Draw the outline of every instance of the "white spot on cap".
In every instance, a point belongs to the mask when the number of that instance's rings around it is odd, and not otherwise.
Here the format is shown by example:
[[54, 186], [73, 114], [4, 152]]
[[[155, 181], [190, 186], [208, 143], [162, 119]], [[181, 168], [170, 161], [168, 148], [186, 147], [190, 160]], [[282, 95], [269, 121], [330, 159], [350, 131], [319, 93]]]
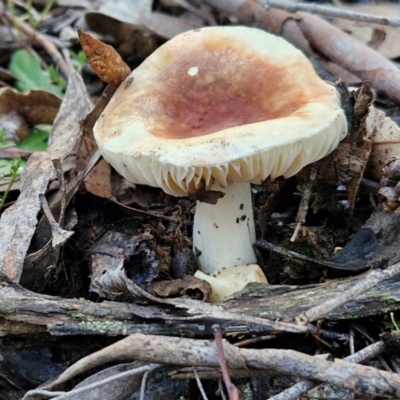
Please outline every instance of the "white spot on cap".
[[197, 75], [198, 71], [199, 70], [197, 66], [189, 68], [188, 73], [188, 75], [193, 76]]

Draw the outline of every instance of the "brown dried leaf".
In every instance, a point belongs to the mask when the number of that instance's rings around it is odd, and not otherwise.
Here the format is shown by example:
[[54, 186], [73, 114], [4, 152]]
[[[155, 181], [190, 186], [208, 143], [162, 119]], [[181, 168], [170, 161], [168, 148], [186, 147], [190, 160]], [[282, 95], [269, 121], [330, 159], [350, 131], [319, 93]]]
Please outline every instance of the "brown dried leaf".
[[177, 279], [170, 281], [160, 281], [151, 283], [147, 288], [150, 294], [154, 296], [165, 298], [166, 297], [174, 297], [179, 296], [190, 295], [190, 297], [198, 298], [204, 301], [210, 297], [211, 293], [211, 287], [209, 283], [203, 280], [197, 278], [193, 276], [186, 275], [183, 279]]
[[3, 116], [15, 112], [22, 116], [27, 123], [31, 125], [44, 124], [51, 124], [58, 112], [61, 103], [61, 99], [53, 94], [42, 90], [33, 90], [26, 93], [20, 93], [12, 89], [4, 88], [0, 90], [0, 115]]
[[101, 160], [91, 171], [85, 180], [85, 186], [87, 191], [97, 196], [109, 199], [113, 198], [110, 176], [111, 176], [111, 169], [110, 165], [105, 160]]
[[105, 82], [111, 84], [118, 85], [129, 75], [131, 71], [129, 67], [122, 59], [112, 46], [106, 44], [94, 38], [89, 34], [83, 32], [81, 28], [77, 26], [78, 36], [89, 63], [97, 75]]

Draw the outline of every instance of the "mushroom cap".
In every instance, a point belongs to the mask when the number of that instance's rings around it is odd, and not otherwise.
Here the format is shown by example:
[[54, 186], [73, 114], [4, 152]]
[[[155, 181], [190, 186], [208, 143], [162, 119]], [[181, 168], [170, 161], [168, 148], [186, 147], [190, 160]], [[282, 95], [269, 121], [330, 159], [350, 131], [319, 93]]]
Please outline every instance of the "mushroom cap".
[[334, 150], [347, 131], [347, 123], [335, 88], [319, 78], [308, 59], [298, 50], [284, 40], [258, 29], [245, 27], [209, 27], [183, 33], [164, 44], [153, 53], [121, 84], [94, 127], [94, 135], [103, 156], [121, 175], [131, 182], [159, 187], [171, 195], [181, 196], [211, 187], [216, 182], [224, 188], [235, 182], [247, 181], [258, 184], [268, 177], [292, 176], [305, 166], [323, 157]]

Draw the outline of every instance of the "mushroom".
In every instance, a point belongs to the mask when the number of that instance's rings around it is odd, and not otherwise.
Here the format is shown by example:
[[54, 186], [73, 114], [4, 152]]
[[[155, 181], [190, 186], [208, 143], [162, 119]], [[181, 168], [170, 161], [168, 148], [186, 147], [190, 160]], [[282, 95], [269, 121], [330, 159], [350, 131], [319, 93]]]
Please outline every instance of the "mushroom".
[[[193, 242], [200, 270], [207, 274], [216, 274], [224, 269], [256, 263], [256, 258], [253, 247], [255, 232], [250, 183], [260, 184], [267, 178], [290, 177], [306, 165], [320, 159], [334, 150], [347, 131], [347, 122], [334, 86], [320, 79], [306, 57], [298, 50], [284, 40], [258, 29], [238, 26], [202, 28], [180, 34], [157, 49], [121, 84], [94, 127], [94, 136], [104, 158], [128, 181], [162, 188], [167, 193], [174, 196], [183, 196], [205, 190], [221, 191], [226, 195], [215, 204], [197, 202], [193, 230]], [[257, 281], [266, 281], [263, 275]]]

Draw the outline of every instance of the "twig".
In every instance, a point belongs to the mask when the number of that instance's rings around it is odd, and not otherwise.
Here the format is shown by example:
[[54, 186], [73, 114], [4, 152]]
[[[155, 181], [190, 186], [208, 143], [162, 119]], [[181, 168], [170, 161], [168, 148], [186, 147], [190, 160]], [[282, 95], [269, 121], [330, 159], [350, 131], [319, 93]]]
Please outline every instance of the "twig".
[[369, 274], [366, 278], [362, 279], [349, 289], [342, 293], [300, 314], [295, 320], [300, 324], [308, 324], [311, 322], [325, 317], [329, 312], [353, 299], [379, 283], [396, 275], [400, 274], [400, 262], [384, 270], [375, 270]]
[[[135, 376], [144, 373], [154, 371], [162, 366], [159, 364], [149, 364], [144, 366], [136, 368], [117, 374], [108, 377], [99, 381], [96, 381], [87, 385], [73, 389], [69, 392], [62, 393], [53, 399], [56, 400], [60, 400], [78, 398], [86, 398], [85, 394], [90, 393], [94, 389], [98, 388], [104, 385], [106, 386], [115, 382], [118, 382], [121, 378]], [[28, 393], [35, 393], [35, 389], [31, 391], [26, 393], [27, 394], [23, 398], [29, 400]]]
[[202, 396], [203, 400], [208, 400], [208, 398], [205, 392], [202, 384], [198, 373], [197, 372], [196, 368], [193, 368], [193, 373], [195, 377], [196, 382], [199, 390]]
[[140, 391], [140, 400], [145, 400], [145, 395], [147, 380], [148, 376], [150, 372], [148, 369], [146, 372], [144, 372], [142, 379]]
[[59, 180], [59, 190], [61, 197], [60, 211], [59, 215], [58, 220], [59, 225], [62, 226], [64, 222], [65, 211], [66, 209], [67, 204], [66, 199], [66, 185], [60, 159], [53, 159], [52, 162], [56, 171], [58, 182]]
[[70, 66], [66, 63], [61, 54], [53, 43], [47, 40], [45, 36], [35, 31], [30, 25], [26, 23], [12, 18], [7, 12], [3, 13], [3, 17], [8, 24], [13, 25], [13, 24], [27, 36], [39, 45], [49, 54], [64, 76], [68, 77], [71, 70]]
[[39, 197], [42, 207], [44, 213], [50, 225], [52, 233], [52, 245], [54, 248], [64, 243], [68, 238], [72, 236], [74, 232], [64, 230], [58, 223], [55, 219], [50, 208], [48, 203], [44, 195], [40, 193]]
[[[274, 396], [269, 398], [268, 400], [295, 400], [297, 399], [317, 385], [316, 381], [308, 380], [304, 380], [299, 382], [291, 387]], [[385, 351], [385, 344], [382, 340], [362, 349], [358, 352], [344, 358], [345, 361], [353, 363], [358, 363], [362, 362], [379, 354]]]
[[351, 327], [350, 329], [349, 336], [349, 342], [350, 354], [354, 354], [355, 353], [354, 340], [354, 331]]
[[239, 400], [240, 393], [236, 386], [232, 382], [230, 378], [224, 353], [221, 330], [220, 325], [216, 324], [212, 326], [216, 346], [222, 375], [229, 397], [229, 400]]
[[393, 18], [389, 18], [382, 16], [376, 16], [369, 14], [343, 10], [337, 8], [326, 6], [316, 5], [318, 4], [293, 3], [283, 2], [275, 0], [255, 0], [267, 9], [271, 7], [273, 8], [282, 9], [289, 12], [303, 11], [316, 14], [356, 21], [367, 22], [387, 26], [400, 27], [400, 19]]
[[216, 25], [216, 22], [211, 12], [207, 14], [198, 8], [195, 7], [191, 5], [188, 1], [184, 0], [173, 0], [174, 3], [179, 6], [196, 15], [200, 18], [205, 21], [209, 24], [212, 25]]
[[[363, 398], [367, 398], [369, 395], [382, 397], [389, 396], [393, 398], [400, 397], [400, 375], [370, 367], [351, 363], [336, 358], [333, 362], [291, 350], [265, 349], [239, 349], [223, 340], [224, 352], [228, 367], [233, 370], [247, 368], [258, 370], [272, 370], [279, 374], [294, 375], [307, 379], [313, 379], [317, 377], [320, 382], [329, 383], [352, 391]], [[65, 371], [55, 380], [50, 384], [55, 385], [60, 384], [87, 370], [110, 362], [136, 360], [147, 362], [190, 366], [219, 367], [220, 363], [217, 354], [215, 340], [198, 340], [185, 338], [138, 334], [134, 334], [80, 360]]]
[[109, 200], [117, 204], [121, 207], [132, 211], [136, 213], [138, 213], [165, 220], [175, 223], [179, 225], [181, 224], [181, 220], [178, 218], [170, 217], [165, 215], [150, 211], [147, 211], [131, 207], [119, 202], [115, 199], [111, 199]]
[[301, 225], [305, 223], [306, 217], [309, 207], [310, 198], [312, 193], [312, 189], [317, 175], [317, 171], [321, 164], [321, 161], [318, 161], [309, 166], [307, 176], [307, 181], [303, 183], [302, 188], [302, 197], [298, 208], [298, 212], [296, 218], [297, 225], [293, 234], [289, 241], [295, 242], [298, 233], [300, 229]]
[[226, 400], [226, 398], [223, 387], [222, 380], [220, 379], [218, 379], [218, 393], [222, 400]]
[[[284, 256], [301, 260], [330, 268], [341, 270], [347, 270], [351, 269], [344, 265], [331, 261], [321, 260], [309, 257], [273, 244], [261, 239], [257, 239], [255, 243], [256, 246], [263, 249], [275, 252]], [[355, 265], [351, 271], [359, 271], [367, 269], [367, 268], [356, 266]]]

